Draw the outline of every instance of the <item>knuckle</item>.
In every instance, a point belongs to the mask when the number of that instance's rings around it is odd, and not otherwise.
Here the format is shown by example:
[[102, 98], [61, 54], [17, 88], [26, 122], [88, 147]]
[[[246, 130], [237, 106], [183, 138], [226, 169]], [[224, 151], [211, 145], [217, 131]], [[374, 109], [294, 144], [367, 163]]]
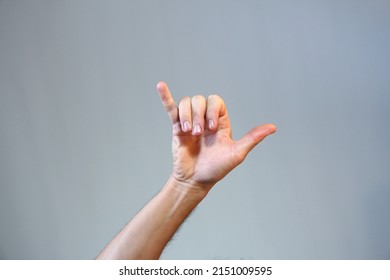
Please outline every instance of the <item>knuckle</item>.
[[176, 109], [176, 105], [173, 103], [167, 103], [166, 106], [165, 105], [167, 111], [170, 112]]
[[220, 110], [225, 107], [225, 103], [223, 99], [218, 95], [217, 94], [213, 94], [208, 97], [208, 104], [207, 102], [209, 109], [210, 107], [210, 113], [216, 111]]
[[202, 95], [196, 95], [194, 96], [193, 96], [191, 100], [192, 102], [201, 103], [205, 101], [206, 100], [204, 96]]
[[208, 96], [208, 99], [211, 100], [222, 100], [222, 98], [217, 94], [212, 94]]
[[180, 103], [187, 102], [191, 99], [190, 98], [189, 96], [185, 96], [181, 98], [179, 102]]

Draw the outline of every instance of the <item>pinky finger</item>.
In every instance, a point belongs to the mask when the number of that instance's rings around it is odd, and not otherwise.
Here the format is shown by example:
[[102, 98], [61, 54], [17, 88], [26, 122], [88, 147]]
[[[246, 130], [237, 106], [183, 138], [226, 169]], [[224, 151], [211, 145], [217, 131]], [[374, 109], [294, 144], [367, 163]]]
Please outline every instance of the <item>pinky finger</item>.
[[172, 124], [174, 124], [179, 121], [178, 110], [177, 106], [174, 100], [166, 83], [162, 81], [160, 81], [157, 85], [157, 90], [159, 94], [162, 103], [168, 115], [172, 122]]

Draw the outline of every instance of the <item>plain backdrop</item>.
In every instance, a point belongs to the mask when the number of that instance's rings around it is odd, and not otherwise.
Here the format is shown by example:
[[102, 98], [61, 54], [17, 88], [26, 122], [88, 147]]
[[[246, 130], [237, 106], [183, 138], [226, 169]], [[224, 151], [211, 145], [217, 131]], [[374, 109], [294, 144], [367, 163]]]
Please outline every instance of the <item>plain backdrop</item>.
[[13, 1], [1, 0], [0, 5], [0, 259], [93, 259], [107, 243], [159, 190], [169, 177], [171, 168], [171, 126], [154, 87], [159, 80], [166, 80], [176, 100], [184, 96], [219, 94], [226, 100], [236, 140], [257, 124], [276, 123], [279, 132], [267, 139], [250, 154], [245, 162], [216, 186], [185, 223], [163, 254], [162, 259], [390, 259], [390, 124], [390, 0], [289, 1], [272, 0], [208, 1]]

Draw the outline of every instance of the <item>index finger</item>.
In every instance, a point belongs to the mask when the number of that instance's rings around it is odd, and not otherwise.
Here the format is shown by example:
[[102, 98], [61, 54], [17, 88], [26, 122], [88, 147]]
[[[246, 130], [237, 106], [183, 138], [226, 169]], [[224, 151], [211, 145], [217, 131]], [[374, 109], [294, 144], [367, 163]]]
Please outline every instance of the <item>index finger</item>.
[[[225, 104], [223, 100], [220, 96], [213, 94], [215, 95], [210, 95], [207, 100], [207, 106], [206, 119], [208, 124], [208, 128], [210, 131], [215, 130], [219, 127], [219, 119], [224, 116], [227, 115], [227, 110]], [[225, 125], [230, 126], [229, 122], [226, 123], [222, 125], [224, 126], [219, 128], [225, 128]]]
[[177, 106], [171, 94], [167, 85], [164, 81], [160, 81], [157, 85], [157, 90], [159, 94], [161, 101], [173, 124], [179, 121], [178, 110]]

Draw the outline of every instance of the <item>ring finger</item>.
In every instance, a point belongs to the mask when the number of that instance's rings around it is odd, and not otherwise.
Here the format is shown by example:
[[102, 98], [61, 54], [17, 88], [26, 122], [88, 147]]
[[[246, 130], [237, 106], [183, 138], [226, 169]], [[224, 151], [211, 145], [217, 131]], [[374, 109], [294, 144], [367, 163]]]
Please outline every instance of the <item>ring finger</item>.
[[192, 117], [191, 102], [191, 98], [189, 97], [184, 97], [180, 100], [179, 105], [179, 115], [181, 126], [183, 132], [190, 132], [192, 129]]

